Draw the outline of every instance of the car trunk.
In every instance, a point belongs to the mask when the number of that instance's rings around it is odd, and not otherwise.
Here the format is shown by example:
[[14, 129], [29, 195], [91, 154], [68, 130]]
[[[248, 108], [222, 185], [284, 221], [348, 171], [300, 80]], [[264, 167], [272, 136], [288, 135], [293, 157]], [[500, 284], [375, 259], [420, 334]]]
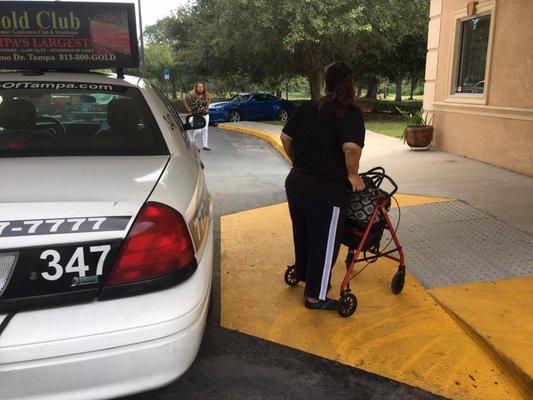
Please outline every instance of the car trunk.
[[91, 299], [97, 295], [112, 267], [123, 240], [136, 215], [149, 196], [168, 162], [168, 156], [122, 156], [118, 157], [58, 157], [12, 158], [0, 159], [0, 266], [4, 263], [3, 273], [0, 268], [0, 311], [43, 305], [47, 306]]

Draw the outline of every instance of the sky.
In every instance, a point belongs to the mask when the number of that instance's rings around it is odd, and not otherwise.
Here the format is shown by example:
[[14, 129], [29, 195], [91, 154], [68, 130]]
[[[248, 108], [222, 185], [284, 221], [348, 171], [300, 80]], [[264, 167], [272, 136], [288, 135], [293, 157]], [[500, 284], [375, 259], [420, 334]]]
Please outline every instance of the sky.
[[[142, 22], [144, 27], [154, 24], [157, 20], [167, 16], [180, 5], [185, 5], [187, 2], [187, 0], [141, 0]], [[118, 2], [124, 2], [129, 3], [133, 1], [129, 0], [112, 0]], [[137, 6], [137, 0], [135, 0], [136, 8]]]
[[[187, 4], [187, 0], [141, 0], [142, 18], [143, 27], [153, 24], [158, 20], [168, 15], [179, 6]], [[109, 0], [109, 2], [135, 3], [137, 9], [138, 0]], [[93, 2], [97, 1], [102, 2], [107, 0], [89, 0]], [[84, 2], [88, 0], [80, 0]]]

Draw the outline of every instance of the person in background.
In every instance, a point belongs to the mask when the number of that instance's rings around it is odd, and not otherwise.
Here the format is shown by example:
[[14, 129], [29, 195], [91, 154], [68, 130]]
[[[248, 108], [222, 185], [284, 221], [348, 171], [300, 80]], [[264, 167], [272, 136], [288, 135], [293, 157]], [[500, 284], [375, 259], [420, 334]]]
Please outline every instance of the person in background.
[[316, 310], [337, 310], [337, 300], [327, 298], [332, 267], [336, 262], [342, 237], [347, 199], [346, 193], [347, 187], [354, 191], [364, 190], [365, 186], [358, 172], [365, 136], [365, 129], [362, 114], [355, 102], [355, 92], [353, 72], [345, 62], [335, 62], [328, 66], [325, 72], [326, 95], [318, 101], [312, 101], [302, 106], [294, 112], [282, 130], [281, 139], [283, 146], [293, 165], [286, 179], [285, 186], [293, 229], [296, 277], [305, 284], [305, 307]]
[[185, 109], [189, 114], [201, 116], [206, 120], [206, 124], [204, 128], [195, 130], [191, 139], [199, 148], [203, 148], [203, 150], [212, 150], [208, 145], [209, 110], [210, 100], [207, 90], [204, 84], [198, 81], [192, 91], [187, 94], [184, 100]]

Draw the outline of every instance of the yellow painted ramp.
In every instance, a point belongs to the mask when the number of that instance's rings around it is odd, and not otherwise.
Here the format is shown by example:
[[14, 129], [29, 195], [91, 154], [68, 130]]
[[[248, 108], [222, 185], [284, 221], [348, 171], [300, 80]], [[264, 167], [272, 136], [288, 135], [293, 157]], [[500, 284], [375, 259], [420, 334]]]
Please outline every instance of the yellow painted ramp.
[[[399, 193], [394, 196], [398, 202], [398, 205], [403, 208], [403, 207], [412, 206], [432, 204], [441, 203], [446, 202], [453, 201], [453, 199], [445, 198], [440, 198], [424, 196], [413, 195], [407, 194], [401, 194]], [[392, 206], [396, 208], [396, 203], [392, 200]]]
[[430, 291], [439, 301], [443, 305], [447, 308], [480, 340], [482, 345], [488, 346], [488, 351], [493, 351], [498, 358], [504, 361], [533, 399], [533, 276], [436, 288]]
[[[368, 268], [353, 282], [352, 289], [358, 295], [359, 307], [351, 318], [341, 319], [336, 312], [311, 311], [303, 308], [303, 287], [289, 288], [283, 281], [285, 266], [293, 263], [292, 234], [287, 205], [281, 204], [222, 217], [221, 222], [222, 245], [221, 264], [222, 303], [221, 322], [224, 327], [292, 347], [453, 398], [462, 399], [521, 399], [521, 395], [513, 382], [431, 297], [411, 275], [407, 275], [404, 293], [395, 297], [390, 291], [390, 280], [397, 268], [392, 263], [379, 261]], [[343, 260], [346, 253], [342, 253], [334, 270], [332, 295], [337, 293], [343, 271]]]

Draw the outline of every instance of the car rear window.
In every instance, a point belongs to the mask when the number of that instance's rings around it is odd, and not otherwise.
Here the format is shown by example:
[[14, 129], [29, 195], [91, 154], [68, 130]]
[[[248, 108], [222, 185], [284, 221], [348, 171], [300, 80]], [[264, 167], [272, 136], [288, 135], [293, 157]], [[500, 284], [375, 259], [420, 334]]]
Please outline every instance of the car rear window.
[[0, 82], [0, 157], [8, 157], [100, 155], [165, 155], [169, 153], [161, 133], [153, 115], [139, 90], [128, 86], [87, 83], [61, 82]]

